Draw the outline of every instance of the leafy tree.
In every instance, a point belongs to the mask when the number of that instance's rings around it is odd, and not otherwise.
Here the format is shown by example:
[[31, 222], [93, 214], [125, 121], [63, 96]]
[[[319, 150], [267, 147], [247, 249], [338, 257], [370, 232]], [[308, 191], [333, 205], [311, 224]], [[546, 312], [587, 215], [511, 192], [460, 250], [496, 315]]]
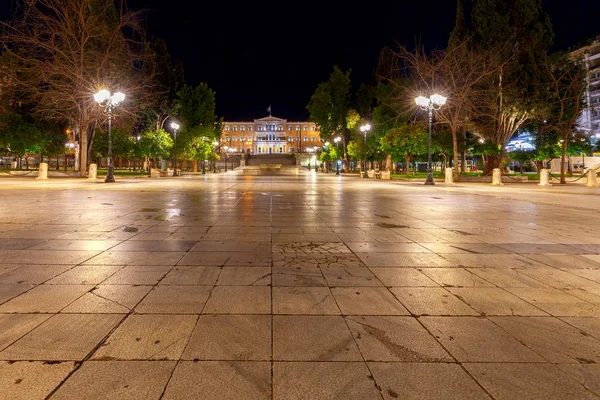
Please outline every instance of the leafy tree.
[[386, 153], [391, 155], [392, 159], [397, 160], [405, 160], [405, 168], [406, 174], [409, 174], [408, 166], [415, 156], [428, 153], [428, 132], [419, 124], [411, 124], [407, 123], [398, 127], [390, 129], [385, 135], [379, 139], [382, 150]]
[[[320, 83], [313, 94], [306, 108], [309, 112], [309, 120], [316, 123], [319, 128], [322, 140], [329, 140], [338, 135], [342, 137], [343, 148], [345, 149], [349, 134], [347, 127], [348, 120], [347, 119], [350, 106], [351, 83], [350, 76], [351, 70], [344, 72], [337, 66], [334, 66], [334, 69], [330, 76], [328, 81]], [[346, 173], [349, 169], [347, 161], [347, 155], [344, 155]]]
[[135, 72], [144, 58], [139, 13], [129, 11], [124, 7], [115, 8], [115, 2], [108, 0], [31, 0], [22, 2], [17, 18], [9, 22], [1, 22], [0, 44], [7, 55], [1, 59], [0, 73], [3, 79], [3, 95], [15, 101], [21, 101], [34, 105], [33, 112], [40, 118], [62, 122], [72, 126], [81, 146], [81, 177], [86, 176], [88, 156], [96, 124], [106, 119], [105, 112], [93, 101], [92, 94], [104, 88], [114, 91], [120, 90], [128, 96], [126, 101], [114, 111], [126, 113], [133, 104], [137, 94], [144, 86]]
[[25, 157], [26, 167], [28, 169], [28, 156], [32, 154], [39, 154], [43, 148], [43, 135], [39, 128], [31, 118], [26, 118], [15, 112], [10, 112], [3, 115], [0, 127], [0, 143], [8, 150], [19, 157], [19, 164], [21, 161], [21, 157]]
[[173, 147], [173, 140], [169, 134], [169, 133], [162, 129], [157, 130], [148, 130], [141, 134], [139, 144], [141, 149], [141, 153], [150, 159], [156, 160], [168, 157]]

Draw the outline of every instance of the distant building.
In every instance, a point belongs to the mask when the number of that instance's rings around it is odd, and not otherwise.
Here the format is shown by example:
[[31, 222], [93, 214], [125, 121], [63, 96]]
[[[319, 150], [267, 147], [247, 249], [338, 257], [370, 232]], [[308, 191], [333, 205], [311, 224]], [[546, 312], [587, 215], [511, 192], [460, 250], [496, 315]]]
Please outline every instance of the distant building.
[[290, 154], [298, 152], [307, 152], [309, 148], [322, 147], [320, 132], [316, 124], [312, 122], [294, 122], [268, 115], [270, 116], [247, 122], [224, 122], [221, 134], [221, 146], [228, 146], [233, 153], [259, 154]]
[[571, 52], [571, 56], [578, 58], [582, 58], [588, 73], [588, 85], [585, 95], [586, 97], [587, 107], [582, 113], [578, 121], [579, 130], [588, 135], [594, 145], [600, 138], [600, 35], [590, 44], [582, 47]]

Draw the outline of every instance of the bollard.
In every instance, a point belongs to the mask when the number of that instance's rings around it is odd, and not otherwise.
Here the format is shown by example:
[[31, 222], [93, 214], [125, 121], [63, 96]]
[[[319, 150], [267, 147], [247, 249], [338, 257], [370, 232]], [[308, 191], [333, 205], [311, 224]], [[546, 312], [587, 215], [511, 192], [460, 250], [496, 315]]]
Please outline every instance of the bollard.
[[449, 184], [452, 185], [454, 184], [453, 179], [453, 168], [449, 167], [445, 169], [445, 184]]
[[540, 170], [540, 183], [537, 185], [542, 186], [552, 186], [551, 182], [550, 184], [549, 170], [544, 168]]
[[586, 169], [587, 177], [586, 186], [597, 186], [597, 181], [596, 170], [594, 169]]
[[89, 172], [88, 179], [92, 180], [96, 180], [97, 178], [97, 164], [93, 163], [89, 165]]
[[41, 179], [43, 180], [48, 179], [48, 164], [43, 162], [41, 164], [40, 162], [39, 168], [38, 175], [36, 179]]
[[493, 170], [492, 181], [491, 185], [497, 186], [501, 186], [503, 185], [502, 181], [501, 170], [500, 168], [494, 168]]

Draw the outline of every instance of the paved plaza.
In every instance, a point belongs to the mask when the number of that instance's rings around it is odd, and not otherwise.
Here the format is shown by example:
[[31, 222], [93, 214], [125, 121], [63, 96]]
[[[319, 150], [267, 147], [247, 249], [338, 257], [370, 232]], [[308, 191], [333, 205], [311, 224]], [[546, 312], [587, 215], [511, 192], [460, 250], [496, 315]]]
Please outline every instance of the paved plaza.
[[497, 187], [482, 183], [426, 186], [421, 183], [385, 181], [311, 172], [285, 177], [252, 177], [229, 173], [150, 179], [119, 179], [113, 184], [83, 179], [0, 178], [0, 399], [403, 399], [599, 399], [600, 391], [600, 188], [576, 185], [544, 187], [520, 182]]

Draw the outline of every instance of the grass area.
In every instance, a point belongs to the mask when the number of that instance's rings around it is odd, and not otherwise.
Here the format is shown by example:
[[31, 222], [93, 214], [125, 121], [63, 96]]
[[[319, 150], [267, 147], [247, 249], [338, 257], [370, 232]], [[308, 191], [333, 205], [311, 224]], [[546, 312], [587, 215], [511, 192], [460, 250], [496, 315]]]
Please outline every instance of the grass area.
[[[149, 176], [150, 174], [145, 170], [140, 170], [132, 171], [126, 170], [114, 169], [113, 171], [113, 175], [116, 176]], [[107, 174], [107, 170], [105, 169], [98, 169], [97, 174], [100, 175], [105, 175]]]

